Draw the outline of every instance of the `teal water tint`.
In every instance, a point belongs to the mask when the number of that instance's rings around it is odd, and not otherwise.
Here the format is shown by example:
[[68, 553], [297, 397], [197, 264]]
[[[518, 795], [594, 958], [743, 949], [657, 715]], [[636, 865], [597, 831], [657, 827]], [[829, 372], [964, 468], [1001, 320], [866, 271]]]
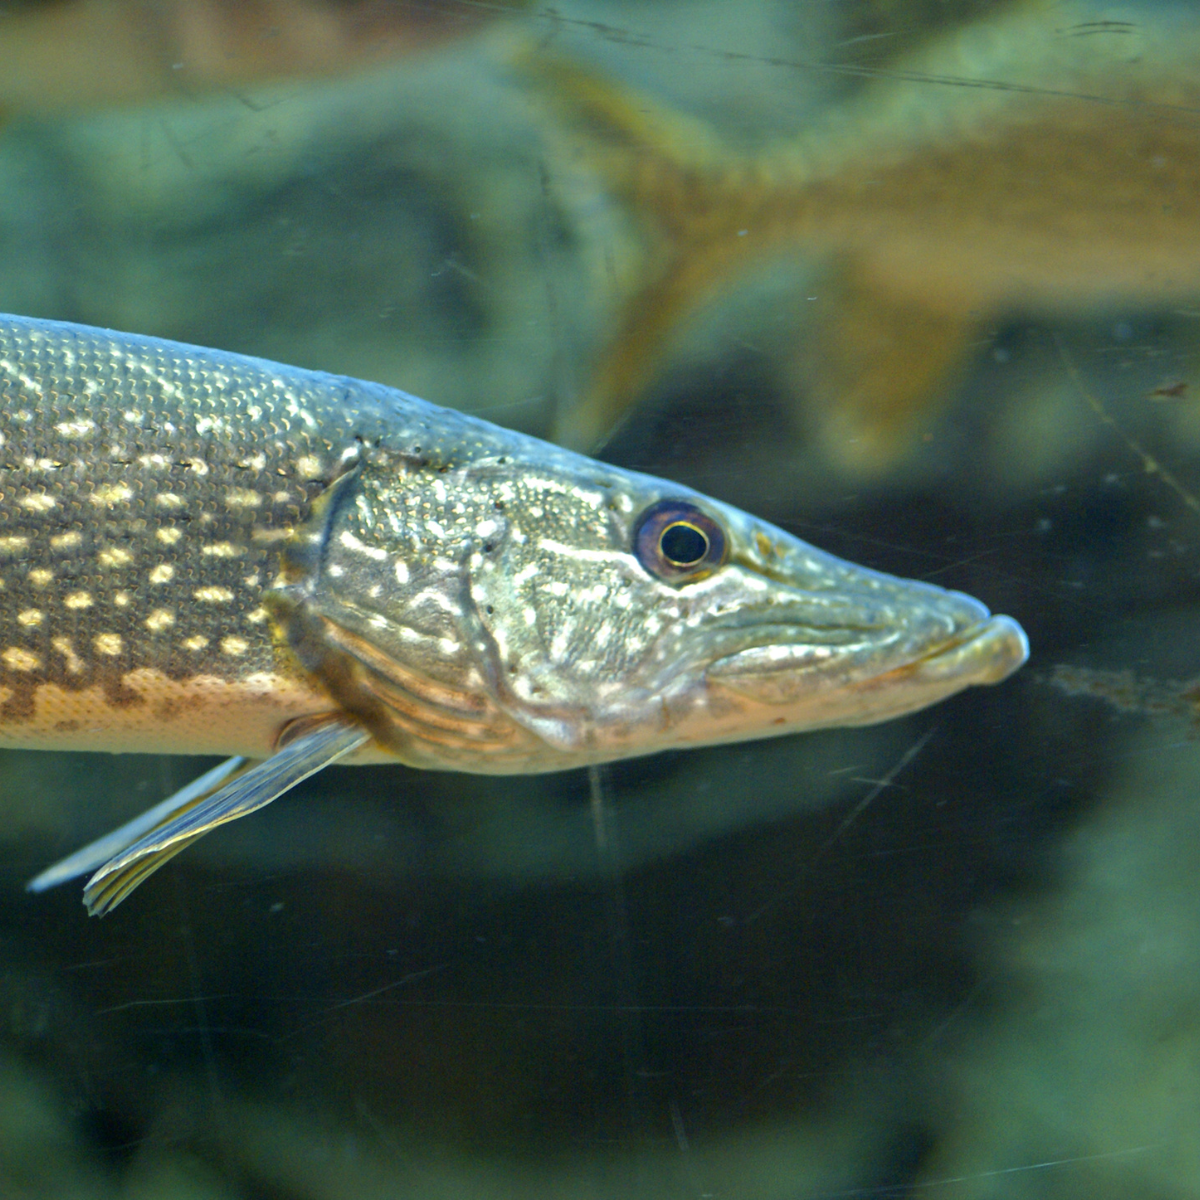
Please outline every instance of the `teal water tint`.
[[[1146, 266], [1144, 288], [1041, 287], [969, 316], [965, 349], [937, 341], [952, 323], [887, 326], [822, 248], [793, 235], [750, 262], [709, 254], [603, 455], [742, 505], [847, 559], [966, 591], [1025, 624], [1034, 658], [1017, 677], [896, 723], [688, 753], [536, 779], [495, 780], [394, 768], [330, 769], [249, 822], [206, 837], [104, 922], [88, 921], [74, 891], [27, 896], [21, 885], [40, 868], [181, 787], [204, 764], [182, 759], [4, 752], [0, 763], [0, 1196], [38, 1197], [821, 1197], [835, 1195], [1186, 1198], [1200, 1193], [1196, 861], [1195, 625], [1200, 552], [1199, 303], [1166, 268]], [[769, 165], [780, 142], [874, 99], [877, 82], [908, 72], [912, 127], [956, 97], [968, 114], [990, 65], [934, 70], [953, 38], [993, 41], [1016, 16], [1043, 15], [1044, 45], [1115, 47], [1110, 83], [1141, 53], [1162, 88], [1138, 98], [1098, 94], [1090, 183], [1049, 196], [1039, 220], [1080, 260], [1162, 264], [1162, 207], [1191, 201], [1154, 188], [1195, 170], [1192, 53], [1168, 5], [935, 4], [573, 0], [464, 27], [461, 37], [374, 65], [215, 86], [179, 70], [179, 90], [119, 106], [95, 95], [81, 108], [9, 103], [0, 144], [0, 310], [110, 325], [378, 379], [543, 435], [589, 394], [627, 305], [659, 270], [667, 212], [640, 214], [607, 158], [512, 62], [533, 45], [655, 103], [676, 142], [719, 160], [715, 139]], [[904, 361], [887, 333], [931, 338], [955, 363], [889, 425], [884, 405], [827, 408], [839, 345], [872, 362]], [[1104, 166], [1133, 107], [1149, 144], [1169, 128], [1174, 159], [1145, 158], [1137, 237], [1085, 203], [1129, 158]], [[921, 265], [900, 259], [878, 290], [902, 293]], [[965, 211], [990, 211], [978, 174], [961, 182]], [[888, 429], [887, 452], [867, 459], [851, 440]], [[1065, 113], [1046, 97], [1040, 145]], [[959, 247], [974, 244], [942, 215], [946, 246]], [[198, 22], [216, 9], [180, 0]]]

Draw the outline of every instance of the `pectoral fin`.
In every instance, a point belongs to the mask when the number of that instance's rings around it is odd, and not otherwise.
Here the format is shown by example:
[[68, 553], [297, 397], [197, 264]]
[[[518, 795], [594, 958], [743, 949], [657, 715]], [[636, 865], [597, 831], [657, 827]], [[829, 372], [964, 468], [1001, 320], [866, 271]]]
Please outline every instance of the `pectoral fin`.
[[103, 915], [123, 901], [143, 880], [192, 842], [214, 828], [264, 807], [300, 782], [363, 745], [370, 736], [357, 724], [343, 717], [333, 717], [302, 729], [270, 758], [251, 766], [233, 758], [147, 813], [45, 871], [27, 886], [37, 892], [91, 869], [110, 854], [84, 888], [84, 903], [91, 915]]
[[212, 794], [238, 772], [246, 771], [252, 763], [240, 755], [226, 760], [137, 817], [49, 867], [26, 884], [26, 890], [40, 893], [79, 876], [92, 873], [150, 831], [167, 823], [170, 819], [190, 810]]

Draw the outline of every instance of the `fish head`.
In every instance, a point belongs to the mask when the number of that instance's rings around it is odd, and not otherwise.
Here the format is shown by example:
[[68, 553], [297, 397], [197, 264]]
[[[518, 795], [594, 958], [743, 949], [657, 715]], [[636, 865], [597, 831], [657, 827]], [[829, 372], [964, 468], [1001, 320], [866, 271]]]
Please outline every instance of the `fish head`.
[[359, 716], [381, 745], [414, 764], [486, 772], [552, 770], [692, 745], [740, 740], [836, 725], [869, 724], [924, 707], [972, 684], [998, 682], [1023, 663], [1029, 650], [1020, 626], [961, 593], [863, 568], [816, 549], [780, 528], [685, 488], [531, 442], [537, 453], [479, 453], [464, 462], [407, 463], [377, 452], [337, 483], [311, 523], [284, 549], [282, 581], [267, 599], [282, 639], [344, 709]]

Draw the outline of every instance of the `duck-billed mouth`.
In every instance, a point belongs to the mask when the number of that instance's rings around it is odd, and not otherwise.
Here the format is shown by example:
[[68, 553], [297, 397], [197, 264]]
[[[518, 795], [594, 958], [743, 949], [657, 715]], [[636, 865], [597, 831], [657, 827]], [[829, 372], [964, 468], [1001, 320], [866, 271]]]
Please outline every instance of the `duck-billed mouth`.
[[1028, 639], [1020, 625], [1008, 616], [996, 615], [968, 630], [960, 637], [936, 648], [913, 663], [909, 669], [931, 682], [938, 679], [959, 680], [965, 684], [990, 685], [1005, 680], [1029, 658]]
[[805, 637], [802, 627], [784, 625], [761, 632], [767, 636], [753, 645], [712, 662], [705, 673], [708, 680], [766, 704], [791, 704], [812, 699], [814, 686], [827, 695], [841, 689], [881, 693], [895, 688], [897, 694], [883, 708], [906, 707], [901, 693], [923, 694], [933, 689], [946, 695], [971, 685], [996, 684], [1009, 676], [1026, 661], [1029, 653], [1028, 641], [1021, 627], [1008, 616], [989, 616], [983, 609], [984, 617], [935, 640], [893, 635], [881, 639], [865, 629], [858, 637], [853, 629], [840, 630], [837, 637]]

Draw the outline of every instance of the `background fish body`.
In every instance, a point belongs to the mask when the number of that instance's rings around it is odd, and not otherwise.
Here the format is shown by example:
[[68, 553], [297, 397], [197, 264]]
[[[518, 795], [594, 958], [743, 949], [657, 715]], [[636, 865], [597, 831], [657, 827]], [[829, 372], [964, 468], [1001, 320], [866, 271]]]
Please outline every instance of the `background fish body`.
[[[1027, 653], [1020, 629], [967, 597], [852, 567], [738, 511], [669, 483], [616, 469], [372, 384], [146, 338], [9, 316], [0, 320], [0, 697], [0, 745], [269, 756], [290, 720], [332, 713], [355, 720], [373, 739], [355, 760], [397, 757], [411, 764], [496, 773], [549, 770], [682, 745], [882, 719], [1011, 672]], [[700, 527], [707, 555], [685, 567], [651, 560], [672, 543], [644, 536], [646, 513], [681, 505], [672, 529]]]
[[1200, 51], [1193, 8], [1175, 4], [1100, 6], [1085, 0], [1051, 3], [996, 5], [907, 55], [861, 71], [872, 78], [851, 96], [830, 104], [794, 135], [751, 152], [728, 144], [706, 125], [567, 61], [532, 53], [522, 64], [568, 129], [568, 144], [594, 166], [603, 185], [630, 211], [651, 245], [641, 279], [623, 303], [585, 401], [562, 418], [557, 439], [586, 449], [602, 443], [662, 368], [679, 333], [704, 306], [731, 293], [750, 271], [792, 254], [820, 269], [794, 308], [798, 335], [787, 339], [781, 378], [827, 457], [852, 474], [876, 474], [912, 450], [992, 329], [1015, 317], [1061, 318], [1188, 305], [1200, 294], [1200, 173], [1195, 152], [1200, 94]]

